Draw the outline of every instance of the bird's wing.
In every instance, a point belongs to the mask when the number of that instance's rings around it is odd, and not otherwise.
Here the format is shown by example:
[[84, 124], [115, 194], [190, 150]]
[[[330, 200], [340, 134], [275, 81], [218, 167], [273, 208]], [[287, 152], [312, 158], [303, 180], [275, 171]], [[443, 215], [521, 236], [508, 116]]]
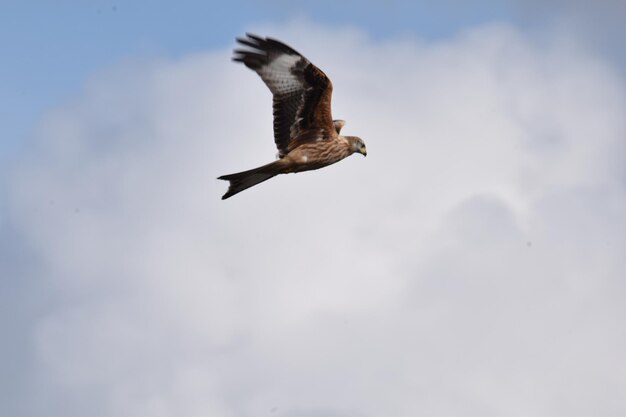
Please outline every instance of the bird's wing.
[[336, 133], [331, 114], [331, 106], [332, 84], [329, 78], [306, 58], [290, 47], [274, 39], [247, 34], [245, 38], [237, 38], [238, 42], [248, 48], [235, 49], [233, 60], [242, 63], [257, 72], [273, 94], [274, 135], [280, 158], [301, 143], [333, 137]]

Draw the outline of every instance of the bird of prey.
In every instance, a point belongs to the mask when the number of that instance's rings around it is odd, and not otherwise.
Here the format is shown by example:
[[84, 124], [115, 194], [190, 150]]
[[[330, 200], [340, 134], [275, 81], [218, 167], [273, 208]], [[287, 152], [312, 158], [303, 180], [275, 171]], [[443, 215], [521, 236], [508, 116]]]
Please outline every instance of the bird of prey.
[[257, 73], [273, 94], [274, 137], [278, 152], [278, 160], [254, 169], [219, 177], [218, 179], [229, 181], [229, 189], [221, 199], [226, 199], [246, 189], [269, 179], [279, 174], [292, 173], [318, 169], [337, 162], [356, 152], [367, 155], [365, 143], [358, 137], [340, 135], [340, 131], [345, 124], [344, 120], [332, 120], [331, 108], [332, 83], [324, 73], [301, 54], [278, 40], [248, 34], [245, 38], [236, 39], [245, 48], [235, 49], [233, 60], [242, 63]]

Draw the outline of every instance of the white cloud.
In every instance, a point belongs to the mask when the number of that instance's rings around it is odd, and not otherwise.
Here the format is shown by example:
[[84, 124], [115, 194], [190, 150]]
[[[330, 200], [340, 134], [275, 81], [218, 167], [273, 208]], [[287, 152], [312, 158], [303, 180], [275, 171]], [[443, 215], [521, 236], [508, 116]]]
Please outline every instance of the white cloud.
[[316, 172], [279, 177], [225, 201], [219, 200], [227, 185], [214, 177], [263, 164], [273, 157], [270, 94], [253, 73], [229, 62], [229, 51], [196, 55], [173, 62], [128, 63], [94, 78], [80, 98], [51, 113], [42, 126], [37, 146], [12, 174], [9, 208], [13, 227], [39, 258], [34, 282], [52, 289], [43, 312], [23, 325], [33, 333], [29, 398], [13, 398], [15, 411], [49, 415], [276, 416], [559, 415], [615, 415], [626, 411], [620, 392], [626, 387], [623, 345], [626, 202], [623, 184], [625, 96], [623, 82], [605, 62], [559, 38], [535, 43], [508, 26], [481, 27], [445, 41], [429, 43], [409, 39], [373, 43], [355, 30], [332, 30], [301, 22], [272, 30], [322, 67], [334, 79], [334, 116], [348, 120], [345, 133], [363, 136], [370, 153]]

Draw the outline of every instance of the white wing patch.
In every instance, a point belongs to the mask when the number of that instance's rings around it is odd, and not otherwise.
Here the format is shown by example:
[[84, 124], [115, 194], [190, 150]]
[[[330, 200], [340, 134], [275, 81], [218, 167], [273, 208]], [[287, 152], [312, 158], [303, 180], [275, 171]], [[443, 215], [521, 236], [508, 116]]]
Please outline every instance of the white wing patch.
[[258, 73], [268, 86], [273, 94], [282, 95], [302, 91], [305, 86], [302, 83], [291, 71], [302, 58], [297, 55], [282, 54], [269, 62], [266, 66], [259, 68]]

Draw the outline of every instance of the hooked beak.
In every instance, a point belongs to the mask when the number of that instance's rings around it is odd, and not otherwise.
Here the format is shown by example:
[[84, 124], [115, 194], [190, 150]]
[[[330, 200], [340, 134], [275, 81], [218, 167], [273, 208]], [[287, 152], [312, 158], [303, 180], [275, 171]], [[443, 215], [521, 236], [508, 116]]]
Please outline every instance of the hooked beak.
[[364, 157], [367, 156], [367, 151], [365, 147], [362, 147], [360, 150], [360, 152]]

